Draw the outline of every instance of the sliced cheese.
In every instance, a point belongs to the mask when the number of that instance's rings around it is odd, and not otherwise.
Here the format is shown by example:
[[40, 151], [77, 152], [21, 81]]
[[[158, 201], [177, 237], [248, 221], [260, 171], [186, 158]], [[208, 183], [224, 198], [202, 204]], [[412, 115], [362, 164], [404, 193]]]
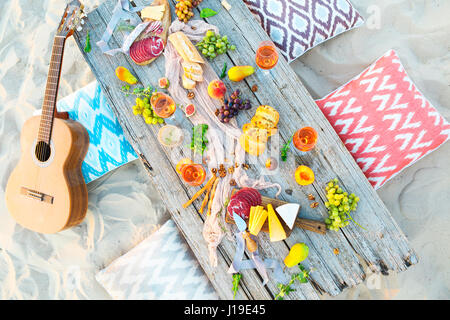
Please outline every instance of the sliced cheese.
[[173, 45], [184, 61], [200, 63], [205, 63], [205, 62], [193, 44], [183, 32], [180, 31], [170, 34], [168, 38]]
[[185, 72], [184, 75], [189, 79], [193, 80], [197, 82], [199, 82], [203, 81], [203, 76], [200, 74], [193, 73], [187, 72]]
[[160, 5], [158, 6], [149, 6], [145, 8], [141, 11], [141, 18], [144, 19], [149, 19], [161, 21], [163, 17], [165, 10], [165, 5]]
[[269, 231], [270, 241], [274, 242], [283, 240], [287, 237], [283, 227], [276, 214], [271, 204], [267, 204], [268, 213], [268, 217]]
[[288, 203], [280, 206], [275, 209], [276, 211], [290, 229], [293, 229], [296, 218], [300, 208], [299, 204], [292, 203]]
[[257, 236], [261, 230], [268, 216], [268, 211], [261, 208], [258, 212], [258, 216], [255, 217], [256, 220], [253, 221], [253, 227], [251, 231], [249, 230], [251, 234]]
[[200, 64], [194, 62], [184, 61], [181, 63], [185, 73], [190, 73], [194, 74], [201, 75], [203, 74], [203, 70]]
[[188, 78], [183, 74], [182, 77], [182, 84], [184, 88], [190, 90], [195, 88], [196, 84], [196, 82], [195, 81]]
[[254, 218], [255, 214], [256, 207], [254, 206], [253, 205], [250, 209], [250, 211], [248, 225], [249, 230], [252, 225], [252, 222]]

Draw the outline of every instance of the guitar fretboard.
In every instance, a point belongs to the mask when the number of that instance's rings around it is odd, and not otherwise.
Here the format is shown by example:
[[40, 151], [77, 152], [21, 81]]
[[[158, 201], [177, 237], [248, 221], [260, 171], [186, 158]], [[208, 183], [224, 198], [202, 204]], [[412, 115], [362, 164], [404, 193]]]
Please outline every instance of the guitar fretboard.
[[55, 36], [52, 50], [52, 54], [50, 63], [44, 99], [42, 107], [42, 112], [38, 136], [38, 141], [50, 142], [56, 105], [59, 82], [65, 42], [66, 37], [60, 36]]

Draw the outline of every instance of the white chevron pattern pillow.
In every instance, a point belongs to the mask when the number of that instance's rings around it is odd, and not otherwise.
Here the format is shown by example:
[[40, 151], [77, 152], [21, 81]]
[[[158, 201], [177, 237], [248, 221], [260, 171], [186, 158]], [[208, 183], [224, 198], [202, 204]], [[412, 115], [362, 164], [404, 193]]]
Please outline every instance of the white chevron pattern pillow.
[[169, 220], [156, 232], [125, 254], [115, 260], [107, 267], [96, 274], [97, 281], [103, 286], [113, 299], [124, 300], [181, 300], [185, 299], [194, 300], [214, 300], [218, 297], [190, 249], [180, 235], [178, 230], [173, 221]]

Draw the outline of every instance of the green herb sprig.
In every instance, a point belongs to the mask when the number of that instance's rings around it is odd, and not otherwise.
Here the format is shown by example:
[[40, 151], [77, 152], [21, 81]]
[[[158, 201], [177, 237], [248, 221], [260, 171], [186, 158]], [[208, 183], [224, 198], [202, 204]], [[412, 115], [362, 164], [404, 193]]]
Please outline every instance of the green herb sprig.
[[227, 64], [225, 61], [221, 72], [220, 78], [223, 79], [225, 77], [227, 68]]
[[125, 95], [127, 97], [131, 95], [134, 95], [138, 97], [143, 98], [148, 97], [146, 98], [151, 98], [152, 94], [158, 91], [156, 90], [158, 89], [151, 87], [153, 86], [141, 87], [136, 87], [132, 89], [129, 85], [126, 85], [121, 87], [121, 93], [122, 91]]
[[238, 290], [239, 283], [242, 276], [240, 273], [236, 273], [232, 275], [233, 281], [233, 289], [232, 287], [233, 295], [233, 299], [235, 299], [235, 296]]
[[307, 283], [308, 281], [309, 276], [309, 272], [302, 264], [298, 264], [300, 271], [301, 272], [292, 275], [290, 280], [286, 285], [279, 283], [277, 285], [280, 290], [280, 292], [275, 296], [275, 300], [283, 300], [285, 296], [292, 292], [296, 291], [296, 289], [292, 288], [293, 283], [294, 284], [295, 280], [299, 281], [301, 283]]
[[294, 135], [292, 135], [290, 139], [289, 139], [285, 145], [284, 144], [281, 150], [281, 159], [282, 161], [286, 161], [287, 159], [287, 153], [290, 148], [290, 145]]
[[91, 47], [90, 38], [89, 30], [87, 30], [86, 39], [84, 50], [85, 53], [89, 53], [91, 51]]
[[204, 152], [208, 143], [208, 141], [206, 138], [206, 133], [208, 129], [208, 125], [206, 124], [200, 124], [193, 127], [193, 134], [190, 147], [194, 152], [195, 153], [200, 153], [203, 155]]

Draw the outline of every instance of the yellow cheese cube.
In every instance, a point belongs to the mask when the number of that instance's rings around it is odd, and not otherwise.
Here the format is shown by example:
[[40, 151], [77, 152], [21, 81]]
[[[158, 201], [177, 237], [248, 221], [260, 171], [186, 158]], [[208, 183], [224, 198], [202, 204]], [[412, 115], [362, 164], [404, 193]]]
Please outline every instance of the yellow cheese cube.
[[149, 6], [141, 10], [141, 18], [144, 19], [149, 19], [161, 21], [163, 17], [165, 9], [165, 5], [161, 5], [157, 6]]

